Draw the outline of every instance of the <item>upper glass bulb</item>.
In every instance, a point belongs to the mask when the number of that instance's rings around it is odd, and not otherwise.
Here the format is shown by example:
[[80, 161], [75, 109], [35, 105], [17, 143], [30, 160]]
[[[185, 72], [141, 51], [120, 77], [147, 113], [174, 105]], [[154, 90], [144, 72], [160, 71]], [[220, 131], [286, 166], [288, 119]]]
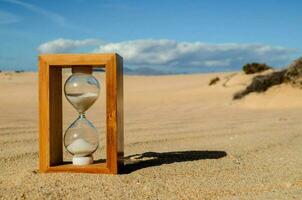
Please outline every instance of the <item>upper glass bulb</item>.
[[99, 83], [96, 78], [92, 75], [92, 68], [76, 67], [72, 69], [72, 74], [67, 80], [65, 83], [64, 89], [65, 95], [67, 99], [79, 113], [84, 113], [97, 99], [99, 95], [100, 88]]

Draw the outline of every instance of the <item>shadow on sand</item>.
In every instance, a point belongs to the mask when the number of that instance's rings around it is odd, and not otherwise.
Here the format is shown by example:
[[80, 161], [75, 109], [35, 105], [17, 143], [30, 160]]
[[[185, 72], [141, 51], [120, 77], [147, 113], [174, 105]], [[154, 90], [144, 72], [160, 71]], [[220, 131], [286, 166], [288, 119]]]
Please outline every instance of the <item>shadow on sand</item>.
[[178, 151], [174, 152], [165, 152], [161, 153], [153, 152], [146, 152], [141, 154], [137, 154], [125, 157], [125, 164], [124, 168], [122, 172], [124, 174], [128, 174], [137, 170], [149, 167], [159, 166], [163, 164], [169, 164], [177, 162], [183, 162], [200, 160], [205, 159], [218, 159], [227, 156], [227, 153], [224, 151]]

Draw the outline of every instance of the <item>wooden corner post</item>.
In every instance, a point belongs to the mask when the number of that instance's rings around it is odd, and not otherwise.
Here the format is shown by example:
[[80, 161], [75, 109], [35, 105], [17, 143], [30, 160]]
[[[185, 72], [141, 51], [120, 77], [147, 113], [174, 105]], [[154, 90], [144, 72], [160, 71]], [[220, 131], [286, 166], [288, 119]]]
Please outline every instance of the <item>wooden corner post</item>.
[[[123, 161], [124, 154], [123, 109], [123, 58], [117, 54], [49, 54], [49, 55], [39, 55], [39, 168], [40, 172], [76, 172], [99, 173], [104, 173], [119, 174], [124, 164]], [[71, 68], [77, 66], [95, 68], [100, 67], [105, 68], [106, 78], [106, 143], [107, 157], [105, 163], [95, 163], [84, 166], [75, 166], [70, 163], [63, 160], [63, 145], [62, 110], [62, 68]]]

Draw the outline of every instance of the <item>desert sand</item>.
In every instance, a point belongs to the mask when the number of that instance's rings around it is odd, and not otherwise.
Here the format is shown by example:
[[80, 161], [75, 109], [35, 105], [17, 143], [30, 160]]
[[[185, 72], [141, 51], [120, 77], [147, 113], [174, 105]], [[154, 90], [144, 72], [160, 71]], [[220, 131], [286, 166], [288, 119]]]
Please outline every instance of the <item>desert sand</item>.
[[[252, 77], [238, 72], [207, 74], [161, 76], [124, 76], [125, 130], [125, 158], [127, 163], [125, 173], [121, 175], [113, 175], [58, 173], [40, 174], [38, 170], [38, 92], [37, 72], [17, 73], [0, 73], [0, 199], [170, 199], [302, 199], [302, 90], [286, 85], [275, 86], [264, 93], [252, 93], [241, 100], [233, 101], [232, 97], [234, 93], [242, 89], [248, 84]], [[87, 113], [87, 118], [93, 122], [100, 132], [104, 135], [104, 84], [101, 80], [102, 95]], [[76, 119], [77, 114], [64, 98], [64, 131]], [[216, 85], [208, 86], [209, 81], [218, 75], [221, 79]], [[104, 146], [95, 155], [101, 158], [104, 154]], [[72, 157], [65, 152], [64, 158], [68, 160]], [[103, 75], [97, 75], [102, 81]]]

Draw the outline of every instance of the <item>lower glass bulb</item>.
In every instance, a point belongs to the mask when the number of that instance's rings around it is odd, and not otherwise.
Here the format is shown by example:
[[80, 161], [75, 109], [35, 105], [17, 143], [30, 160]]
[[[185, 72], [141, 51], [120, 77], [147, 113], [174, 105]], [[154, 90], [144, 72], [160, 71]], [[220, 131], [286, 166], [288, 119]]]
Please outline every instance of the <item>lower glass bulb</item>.
[[64, 145], [68, 152], [72, 154], [73, 156], [73, 164], [78, 165], [82, 165], [91, 164], [93, 161], [92, 157], [92, 153], [94, 153], [98, 147], [99, 143], [99, 138], [98, 133], [94, 125], [85, 118], [85, 115], [81, 114], [79, 117], [76, 121], [72, 123], [70, 127], [66, 130], [64, 137]]

